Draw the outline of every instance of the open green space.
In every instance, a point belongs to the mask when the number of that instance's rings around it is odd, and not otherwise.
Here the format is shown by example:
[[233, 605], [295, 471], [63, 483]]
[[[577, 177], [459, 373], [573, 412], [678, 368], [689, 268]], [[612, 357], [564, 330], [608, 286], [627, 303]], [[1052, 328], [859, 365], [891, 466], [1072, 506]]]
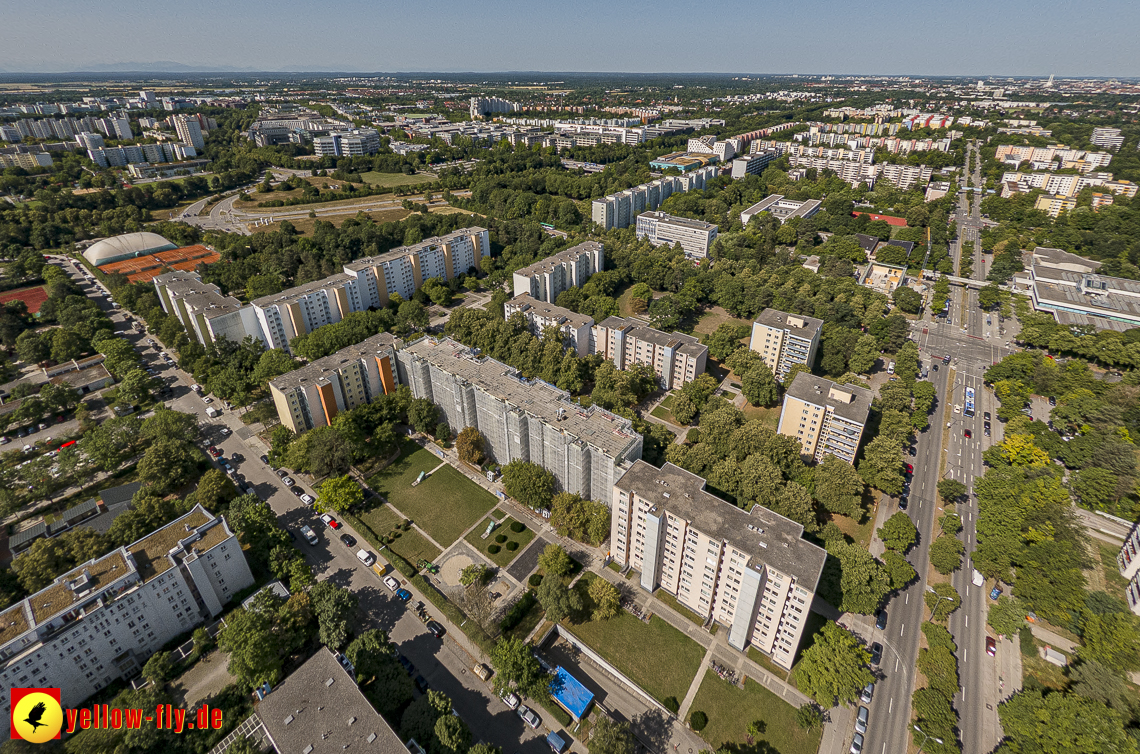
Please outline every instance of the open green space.
[[1097, 542], [1105, 579], [1106, 592], [1117, 594], [1126, 592], [1128, 587], [1128, 581], [1121, 576], [1116, 558], [1120, 549], [1106, 543]]
[[704, 625], [704, 619], [696, 613], [683, 605], [672, 595], [662, 589], [654, 593], [654, 598], [666, 604], [681, 616], [699, 626]]
[[[413, 528], [401, 533], [399, 537], [391, 541], [387, 546], [414, 566], [420, 559], [433, 560], [442, 552]], [[371, 529], [378, 539], [391, 533], [403, 520], [389, 505], [382, 504], [366, 512], [359, 517]]]
[[433, 176], [422, 174], [407, 175], [402, 173], [383, 173], [371, 171], [366, 173], [360, 174], [361, 179], [366, 183], [370, 185], [389, 187], [412, 185], [431, 182], [437, 179]]
[[[522, 552], [535, 536], [535, 532], [529, 527], [517, 533], [510, 529], [511, 524], [517, 522], [514, 518], [507, 516], [495, 529], [489, 537], [483, 540], [482, 535], [492, 517], [487, 518], [482, 521], [466, 535], [465, 540], [498, 567], [503, 568], [509, 565], [518, 554]], [[488, 551], [488, 547], [494, 543], [500, 548], [499, 552], [493, 554]], [[507, 542], [497, 543], [495, 538], [500, 535], [507, 536]], [[512, 551], [506, 547], [509, 542], [516, 542], [518, 547]]]
[[[814, 754], [820, 749], [821, 731], [804, 731], [795, 724], [796, 709], [778, 696], [751, 679], [746, 679], [743, 690], [719, 677], [712, 670], [707, 671], [690, 710], [706, 713], [709, 723], [699, 734], [715, 750], [726, 748], [746, 754], [750, 752], [778, 752], [782, 754]], [[749, 746], [747, 732], [749, 724], [758, 720], [763, 723], [763, 733]]]

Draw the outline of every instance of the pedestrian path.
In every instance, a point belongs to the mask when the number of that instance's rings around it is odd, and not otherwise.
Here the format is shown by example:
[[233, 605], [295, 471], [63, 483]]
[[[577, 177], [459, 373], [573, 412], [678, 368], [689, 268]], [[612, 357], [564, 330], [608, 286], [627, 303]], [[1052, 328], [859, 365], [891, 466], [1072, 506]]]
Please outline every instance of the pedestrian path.
[[713, 657], [713, 652], [716, 645], [713, 641], [708, 646], [698, 671], [693, 680], [680, 706], [678, 713], [678, 717], [682, 720], [686, 719], [692, 704], [697, 694], [701, 684], [706, 674], [705, 669], [711, 664]]

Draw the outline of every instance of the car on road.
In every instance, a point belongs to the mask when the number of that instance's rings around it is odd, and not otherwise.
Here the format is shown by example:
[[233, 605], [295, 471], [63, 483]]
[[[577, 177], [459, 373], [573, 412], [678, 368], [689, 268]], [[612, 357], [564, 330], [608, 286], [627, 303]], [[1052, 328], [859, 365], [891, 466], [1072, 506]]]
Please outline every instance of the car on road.
[[397, 590], [395, 594], [397, 598], [404, 602], [408, 602], [412, 598], [412, 593], [406, 589], [402, 588]]
[[346, 532], [341, 534], [339, 538], [341, 542], [350, 548], [354, 547], [358, 541], [351, 535]]
[[864, 704], [869, 704], [872, 702], [874, 690], [875, 682], [869, 682], [860, 693], [860, 701]]
[[996, 642], [994, 638], [987, 636], [985, 644], [986, 648], [986, 653], [992, 657], [996, 656]]
[[905, 511], [909, 505], [908, 496], [904, 494], [899, 498], [898, 505], [899, 509]]
[[1000, 596], [1002, 592], [1000, 587], [995, 585], [992, 589], [989, 596], [991, 600], [997, 601]]
[[481, 680], [486, 681], [490, 678], [493, 672], [490, 667], [482, 663], [478, 663], [473, 667], [473, 671]]
[[398, 580], [391, 576], [388, 576], [383, 579], [383, 582], [388, 589], [393, 592], [399, 589], [399, 584]]
[[282, 482], [286, 487], [290, 487], [294, 486], [295, 482], [291, 477], [287, 476], [282, 476]]
[[908, 463], [906, 465], [905, 463], [906, 469], [906, 473], [909, 475], [913, 475], [914, 471], [914, 468], [912, 464]]
[[856, 733], [865, 734], [869, 720], [869, 709], [865, 706], [861, 706], [858, 712], [855, 727]]
[[258, 458], [262, 463], [267, 465], [269, 464], [269, 460], [267, 455], [262, 455]]
[[530, 708], [525, 705], [520, 705], [517, 710], [517, 713], [523, 721], [533, 729], [537, 729], [541, 722], [539, 716], [533, 712]]
[[863, 734], [855, 733], [849, 750], [849, 754], [859, 754], [863, 751], [864, 739]]
[[876, 666], [880, 663], [882, 658], [883, 648], [881, 644], [876, 642], [871, 645], [871, 665]]
[[302, 494], [300, 497], [301, 502], [306, 505], [311, 505], [315, 502], [315, 498], [308, 494]]
[[222, 427], [220, 430], [221, 435], [224, 437], [228, 436], [231, 434], [231, 430], [227, 427]]
[[300, 531], [302, 535], [311, 545], [316, 546], [319, 541], [314, 531], [308, 525], [301, 525]]
[[879, 630], [885, 630], [887, 624], [887, 620], [888, 616], [886, 611], [882, 609], [878, 614], [876, 618], [876, 628]]
[[519, 697], [514, 692], [508, 691], [499, 698], [512, 710], [517, 709], [520, 703]]
[[427, 622], [426, 625], [427, 630], [436, 638], [441, 638], [445, 635], [446, 631], [443, 626], [436, 621], [432, 620]]
[[964, 436], [967, 440], [968, 439], [972, 438], [972, 433], [970, 429], [965, 429], [964, 432]]
[[415, 686], [421, 693], [425, 693], [429, 690], [430, 686], [429, 684], [422, 674], [415, 676], [414, 682]]
[[328, 514], [324, 514], [319, 518], [326, 526], [335, 530], [340, 528], [340, 523], [334, 518]]
[[304, 490], [300, 487], [296, 485], [289, 486], [289, 491], [295, 496], [299, 498], [304, 494]]
[[367, 567], [371, 567], [375, 563], [376, 559], [372, 553], [363, 549], [359, 549], [356, 554], [357, 559], [364, 565]]
[[991, 421], [991, 416], [989, 412], [984, 412], [983, 417], [983, 419], [987, 422]]

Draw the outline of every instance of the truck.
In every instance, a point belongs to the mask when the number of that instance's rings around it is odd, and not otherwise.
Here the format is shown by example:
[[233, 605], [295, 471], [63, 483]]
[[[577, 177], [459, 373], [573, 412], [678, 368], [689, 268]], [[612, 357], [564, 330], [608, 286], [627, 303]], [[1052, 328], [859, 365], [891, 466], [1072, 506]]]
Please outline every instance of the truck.
[[206, 410], [207, 416], [211, 418], [216, 418], [220, 412], [214, 406], [209, 406]]
[[972, 583], [976, 586], [983, 586], [985, 581], [984, 577], [977, 569], [973, 569], [972, 574]]

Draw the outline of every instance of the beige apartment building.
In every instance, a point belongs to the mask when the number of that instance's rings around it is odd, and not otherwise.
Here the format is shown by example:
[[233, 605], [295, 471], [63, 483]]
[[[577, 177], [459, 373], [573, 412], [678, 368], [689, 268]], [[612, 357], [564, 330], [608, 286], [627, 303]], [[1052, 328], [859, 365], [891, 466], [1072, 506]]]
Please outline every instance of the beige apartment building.
[[811, 368], [818, 348], [823, 321], [815, 318], [790, 314], [770, 308], [760, 313], [753, 324], [749, 347], [753, 351], [758, 353], [781, 382], [795, 364], [803, 364]]
[[651, 366], [664, 390], [678, 388], [691, 381], [704, 372], [707, 360], [708, 348], [691, 336], [676, 332], [669, 334], [649, 327], [635, 320], [618, 317], [610, 317], [593, 327], [593, 349], [620, 370], [627, 370], [637, 363]]
[[806, 372], [799, 372], [789, 387], [785, 396], [778, 429], [779, 433], [800, 440], [804, 457], [818, 463], [829, 453], [849, 463], [853, 463], [870, 410], [873, 395], [870, 390], [852, 385], [841, 385]]
[[753, 645], [783, 668], [790, 668], [800, 642], [827, 552], [802, 538], [803, 526], [758, 505], [747, 512], [705, 491], [705, 480], [668, 462], [659, 469], [639, 459], [612, 488], [611, 555], [619, 565], [639, 571], [641, 588], [651, 592], [659, 588], [675, 596], [679, 603], [703, 618], [728, 628], [728, 645], [742, 651]]
[[575, 351], [578, 356], [584, 357], [591, 353], [591, 326], [595, 323], [591, 317], [536, 299], [529, 294], [521, 294], [504, 303], [504, 317], [508, 320], [516, 313], [521, 314], [527, 322], [529, 330], [535, 335], [541, 337], [548, 328], [555, 327], [562, 333], [564, 344]]

